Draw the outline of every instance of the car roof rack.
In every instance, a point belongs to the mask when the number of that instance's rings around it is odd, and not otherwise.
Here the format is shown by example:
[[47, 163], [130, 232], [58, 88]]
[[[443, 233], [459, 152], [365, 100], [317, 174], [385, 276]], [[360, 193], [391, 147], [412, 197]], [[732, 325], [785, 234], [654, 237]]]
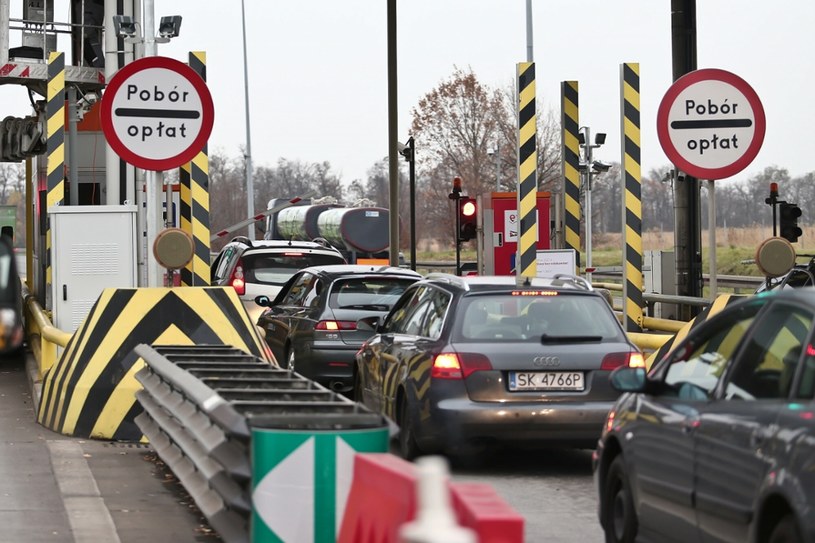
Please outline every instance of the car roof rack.
[[425, 279], [443, 282], [459, 287], [466, 291], [470, 290], [469, 284], [462, 278], [452, 274], [440, 272], [433, 272], [426, 275]]
[[231, 242], [238, 242], [243, 243], [253, 248], [253, 244], [251, 240], [246, 236], [237, 236], [232, 239]]
[[553, 279], [562, 281], [567, 282], [565, 281], [571, 282], [575, 286], [584, 290], [590, 291], [594, 290], [590, 282], [582, 277], [570, 274], [562, 273], [558, 273], [553, 276]]

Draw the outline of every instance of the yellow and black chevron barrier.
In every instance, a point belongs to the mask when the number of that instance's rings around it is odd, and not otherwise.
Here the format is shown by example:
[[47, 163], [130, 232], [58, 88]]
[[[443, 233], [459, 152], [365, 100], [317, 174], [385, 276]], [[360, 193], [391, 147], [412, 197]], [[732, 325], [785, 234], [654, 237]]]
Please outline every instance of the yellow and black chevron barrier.
[[[208, 146], [204, 145], [203, 149], [194, 157], [193, 161], [182, 166], [180, 172], [180, 228], [191, 235], [194, 243], [194, 255], [192, 260], [181, 272], [181, 284], [185, 286], [210, 286], [210, 236]], [[206, 82], [206, 52], [189, 52], [189, 66]]]
[[578, 260], [577, 263], [579, 268], [580, 242], [580, 183], [579, 164], [580, 156], [578, 135], [579, 131], [578, 81], [562, 81], [561, 86], [561, 124], [562, 174], [564, 182], [564, 248], [574, 250]]
[[[666, 355], [675, 347], [686, 338], [689, 332], [704, 322], [730, 305], [744, 299], [744, 296], [726, 294], [719, 296], [693, 319], [687, 323], [671, 338], [666, 341], [661, 347], [650, 355], [646, 361], [646, 367], [650, 369], [652, 365]], [[726, 335], [724, 338], [720, 338], [723, 343], [729, 340]]]
[[519, 223], [518, 254], [515, 275], [532, 278], [536, 276], [537, 225], [536, 206], [537, 181], [536, 116], [535, 64], [531, 62], [517, 63], [518, 93], [518, 168], [519, 178], [518, 203]]
[[642, 232], [641, 173], [639, 63], [621, 64], [622, 138], [623, 199], [625, 208], [623, 236], [624, 254], [623, 279], [623, 299], [624, 329], [629, 332], [641, 332], [643, 320]]
[[[65, 111], [65, 60], [64, 53], [52, 52], [49, 56], [47, 71], [47, 101], [45, 110], [46, 116], [46, 171], [47, 181], [46, 210], [40, 211], [47, 214], [47, 209], [53, 206], [62, 205], [64, 201], [64, 158], [65, 154], [64, 141]], [[52, 278], [52, 256], [50, 220], [46, 228], [45, 284], [46, 296], [50, 301]]]
[[105, 289], [80, 328], [76, 331], [60, 359], [44, 376], [38, 415], [39, 423], [56, 432], [77, 437], [137, 441], [142, 440], [142, 433], [133, 420], [142, 411], [134, 394], [142, 388], [134, 376], [145, 364], [133, 351], [137, 344], [160, 345], [229, 345], [273, 363], [274, 359], [255, 325], [251, 321], [232, 287], [205, 287], [201, 288], [179, 288]]

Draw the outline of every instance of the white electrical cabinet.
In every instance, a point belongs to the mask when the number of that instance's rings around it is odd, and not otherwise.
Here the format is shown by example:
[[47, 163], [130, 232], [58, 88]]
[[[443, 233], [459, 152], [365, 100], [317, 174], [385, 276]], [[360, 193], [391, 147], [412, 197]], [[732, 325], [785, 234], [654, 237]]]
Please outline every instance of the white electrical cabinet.
[[133, 288], [137, 286], [137, 259], [136, 255], [137, 209], [136, 205], [89, 205], [85, 206], [55, 206], [48, 209], [51, 235], [52, 267], [51, 302], [53, 324], [60, 330], [72, 333], [80, 326], [105, 288]]

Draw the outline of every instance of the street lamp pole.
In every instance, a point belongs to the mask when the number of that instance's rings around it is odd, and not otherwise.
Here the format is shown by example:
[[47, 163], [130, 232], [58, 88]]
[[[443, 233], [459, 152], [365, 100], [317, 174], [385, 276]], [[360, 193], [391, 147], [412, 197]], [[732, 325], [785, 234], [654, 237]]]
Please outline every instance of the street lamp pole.
[[600, 133], [596, 134], [594, 143], [591, 142], [591, 133], [590, 128], [584, 126], [579, 129], [579, 136], [580, 145], [584, 151], [584, 159], [579, 165], [580, 170], [585, 174], [585, 237], [586, 259], [586, 279], [591, 283], [593, 270], [592, 261], [592, 208], [591, 203], [592, 175], [594, 168], [600, 172], [608, 170], [610, 166], [599, 161], [595, 162], [593, 159], [593, 149], [598, 148], [605, 142], [605, 133]]
[[[248, 213], [247, 217], [251, 217], [255, 216], [253, 176], [250, 123], [249, 98], [248, 67], [245, 14], [244, 0], [241, 0], [242, 16], [243, 42], [244, 70], [245, 100], [245, 116], [246, 136], [245, 161], [247, 196], [247, 209]], [[255, 223], [253, 222], [248, 225], [248, 238], [255, 241]]]

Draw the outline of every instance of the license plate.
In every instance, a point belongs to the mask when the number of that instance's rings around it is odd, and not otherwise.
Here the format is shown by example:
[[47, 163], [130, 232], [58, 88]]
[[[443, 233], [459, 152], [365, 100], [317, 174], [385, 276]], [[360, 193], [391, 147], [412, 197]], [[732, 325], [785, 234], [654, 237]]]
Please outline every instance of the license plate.
[[584, 372], [510, 372], [509, 377], [509, 389], [512, 391], [564, 391], [584, 391]]

